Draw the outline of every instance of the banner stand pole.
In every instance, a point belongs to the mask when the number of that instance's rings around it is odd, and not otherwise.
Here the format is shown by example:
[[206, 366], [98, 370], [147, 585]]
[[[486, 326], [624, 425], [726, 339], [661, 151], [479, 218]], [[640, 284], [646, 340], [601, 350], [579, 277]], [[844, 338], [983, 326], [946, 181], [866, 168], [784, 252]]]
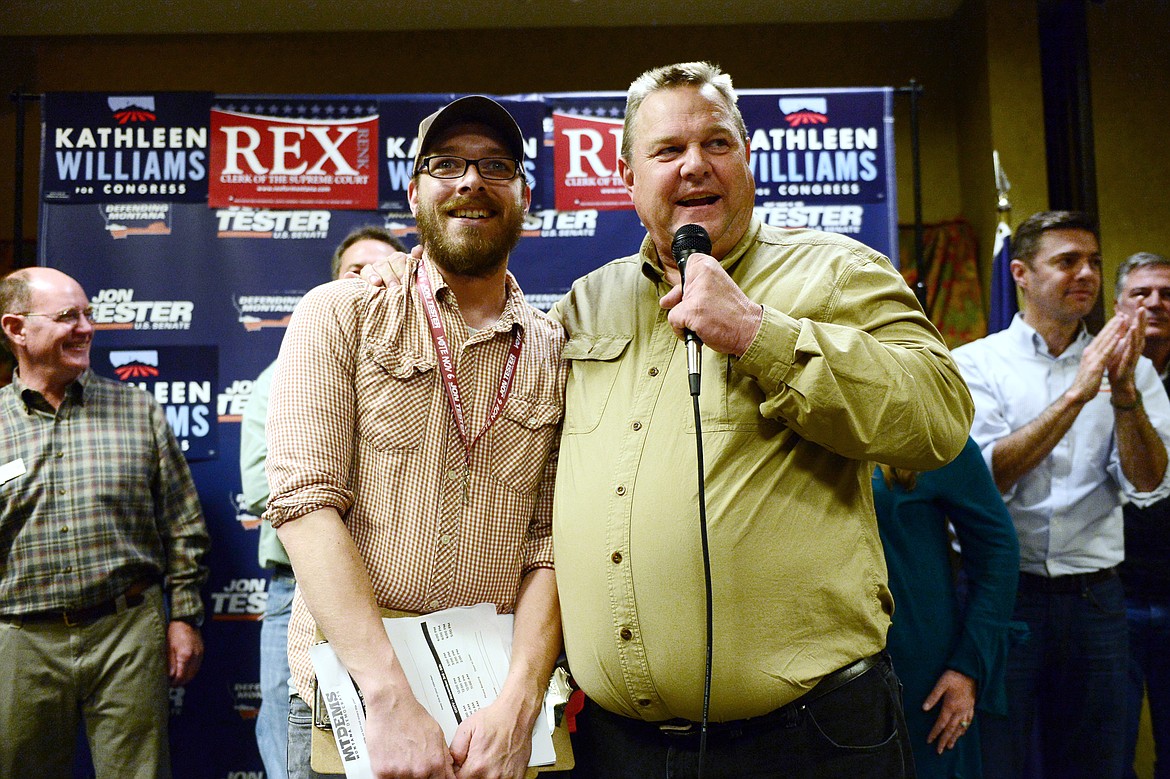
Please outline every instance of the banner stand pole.
[[923, 90], [921, 85], [912, 78], [908, 86], [895, 88], [897, 94], [910, 94], [910, 118], [914, 224], [914, 253], [917, 278], [914, 291], [924, 311], [927, 311], [927, 289], [926, 280], [929, 276], [923, 244], [923, 233], [919, 120], [919, 99]]

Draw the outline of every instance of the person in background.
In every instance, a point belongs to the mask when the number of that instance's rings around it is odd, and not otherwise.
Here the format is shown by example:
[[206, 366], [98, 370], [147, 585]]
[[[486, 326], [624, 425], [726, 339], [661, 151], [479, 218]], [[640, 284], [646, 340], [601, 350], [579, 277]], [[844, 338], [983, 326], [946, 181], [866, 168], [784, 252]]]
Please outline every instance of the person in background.
[[[256, 739], [268, 779], [286, 779], [290, 671], [287, 654], [287, 633], [296, 581], [287, 554], [269, 523], [261, 522], [258, 553], [260, 567], [271, 570], [267, 593], [267, 603], [261, 626], [260, 655], [261, 708], [256, 722]], [[272, 379], [276, 369], [275, 359], [254, 381], [250, 399], [241, 421], [240, 446], [240, 466], [242, 489], [246, 508], [257, 517], [263, 515], [269, 496], [269, 488], [264, 469], [267, 452], [265, 425]], [[338, 245], [331, 258], [331, 278], [337, 279], [348, 273], [354, 273], [390, 251], [404, 251], [404, 245], [386, 229], [371, 225], [354, 230]]]
[[[1155, 750], [1154, 779], [1170, 779], [1170, 501], [1169, 497], [1143, 508], [1128, 502], [1123, 507], [1125, 543], [1125, 558], [1117, 568], [1125, 591], [1130, 646], [1129, 680], [1127, 698], [1127, 776], [1136, 779], [1134, 763], [1143, 699], [1148, 698]], [[1170, 259], [1158, 254], [1142, 252], [1131, 256], [1118, 268], [1115, 289], [1115, 310], [1136, 319], [1139, 309], [1145, 312], [1146, 320], [1144, 356], [1150, 359], [1166, 390], [1170, 391]]]
[[90, 349], [94, 333], [91, 304], [78, 282], [58, 270], [40, 267], [18, 270], [0, 280], [0, 325], [19, 366], [11, 384], [0, 390], [0, 636], [0, 777], [69, 777], [79, 723], [84, 726], [97, 777], [157, 779], [171, 776], [168, 728], [170, 709], [168, 687], [187, 684], [199, 670], [204, 650], [200, 630], [204, 610], [199, 591], [209, 572], [202, 562], [210, 542], [189, 469], [161, 406], [147, 392], [95, 375], [90, 369]]
[[1125, 556], [1121, 497], [1143, 507], [1168, 496], [1167, 443], [1170, 439], [1170, 402], [1143, 350], [1147, 315], [1117, 312], [1094, 338], [1081, 323], [1093, 308], [1100, 290], [1102, 257], [1095, 221], [1084, 213], [1059, 211], [1036, 213], [1020, 224], [1013, 236], [1011, 270], [1025, 305], [1007, 329], [955, 349], [954, 356], [976, 402], [976, 416], [971, 432], [1011, 513], [1020, 543], [1021, 567], [1014, 619], [1027, 624], [1028, 640], [1010, 647], [1006, 680], [1009, 716], [983, 718], [984, 772], [987, 777], [1019, 777], [1036, 757], [1049, 779], [1119, 779], [1124, 774], [1127, 682], [1129, 654], [1123, 590], [1115, 569]]
[[[1014, 526], [975, 443], [970, 439], [958, 458], [942, 468], [921, 473], [883, 466], [874, 469], [874, 503], [896, 609], [888, 636], [888, 648], [904, 689], [907, 722], [918, 779], [977, 779], [982, 776], [977, 711], [1007, 714], [1003, 680], [1019, 562], [1019, 549]], [[966, 595], [962, 603], [956, 589], [948, 520], [959, 542]]]

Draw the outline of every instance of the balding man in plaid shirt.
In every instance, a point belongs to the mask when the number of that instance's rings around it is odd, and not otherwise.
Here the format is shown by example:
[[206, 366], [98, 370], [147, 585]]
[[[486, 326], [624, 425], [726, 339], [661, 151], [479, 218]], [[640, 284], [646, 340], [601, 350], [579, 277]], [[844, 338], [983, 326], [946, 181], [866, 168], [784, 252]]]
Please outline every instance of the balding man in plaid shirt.
[[19, 363], [12, 385], [0, 389], [0, 734], [0, 777], [70, 775], [78, 723], [84, 721], [98, 777], [170, 777], [168, 685], [185, 685], [198, 671], [204, 649], [198, 628], [204, 614], [199, 589], [208, 574], [201, 562], [210, 542], [189, 470], [161, 407], [145, 392], [95, 375], [89, 370], [93, 312], [81, 285], [62, 272], [47, 268], [28, 268], [0, 279], [0, 326]]

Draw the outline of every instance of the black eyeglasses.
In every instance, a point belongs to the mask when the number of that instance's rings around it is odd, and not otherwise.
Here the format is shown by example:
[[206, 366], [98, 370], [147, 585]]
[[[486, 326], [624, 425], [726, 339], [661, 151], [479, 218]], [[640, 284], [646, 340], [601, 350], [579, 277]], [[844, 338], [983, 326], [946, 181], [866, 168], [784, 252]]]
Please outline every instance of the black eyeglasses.
[[71, 326], [76, 326], [80, 321], [81, 317], [85, 317], [88, 322], [94, 323], [94, 310], [92, 306], [88, 306], [84, 308], [70, 308], [54, 313], [26, 312], [17, 312], [18, 315], [28, 317], [41, 316], [50, 318], [57, 323]]
[[489, 157], [477, 159], [469, 159], [452, 155], [429, 156], [421, 160], [417, 173], [425, 173], [437, 179], [455, 179], [464, 176], [469, 166], [474, 164], [482, 178], [495, 181], [510, 181], [518, 175], [520, 168], [520, 161], [514, 158], [500, 157]]

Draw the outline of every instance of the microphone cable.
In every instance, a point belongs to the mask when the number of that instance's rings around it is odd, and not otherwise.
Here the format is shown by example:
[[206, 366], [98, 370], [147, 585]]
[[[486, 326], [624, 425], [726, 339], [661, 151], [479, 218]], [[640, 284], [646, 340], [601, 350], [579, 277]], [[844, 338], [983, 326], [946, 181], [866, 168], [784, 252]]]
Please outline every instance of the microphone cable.
[[[713, 660], [713, 601], [710, 556], [707, 527], [703, 441], [699, 400], [701, 369], [701, 340], [689, 329], [685, 333], [688, 362], [688, 378], [693, 410], [696, 438], [697, 472], [699, 518], [705, 593], [706, 644], [704, 686], [697, 771], [697, 779], [702, 779], [708, 732]], [[685, 293], [686, 264], [690, 255], [696, 252], [710, 254], [712, 247], [708, 233], [699, 225], [688, 224], [677, 229], [672, 242], [672, 253], [680, 272], [680, 286]]]
[[713, 641], [713, 608], [711, 568], [707, 528], [703, 443], [698, 392], [692, 392], [692, 399], [696, 436], [698, 499], [705, 591], [706, 613], [706, 647], [704, 688], [697, 777], [701, 779], [708, 731], [710, 698], [712, 677]]

